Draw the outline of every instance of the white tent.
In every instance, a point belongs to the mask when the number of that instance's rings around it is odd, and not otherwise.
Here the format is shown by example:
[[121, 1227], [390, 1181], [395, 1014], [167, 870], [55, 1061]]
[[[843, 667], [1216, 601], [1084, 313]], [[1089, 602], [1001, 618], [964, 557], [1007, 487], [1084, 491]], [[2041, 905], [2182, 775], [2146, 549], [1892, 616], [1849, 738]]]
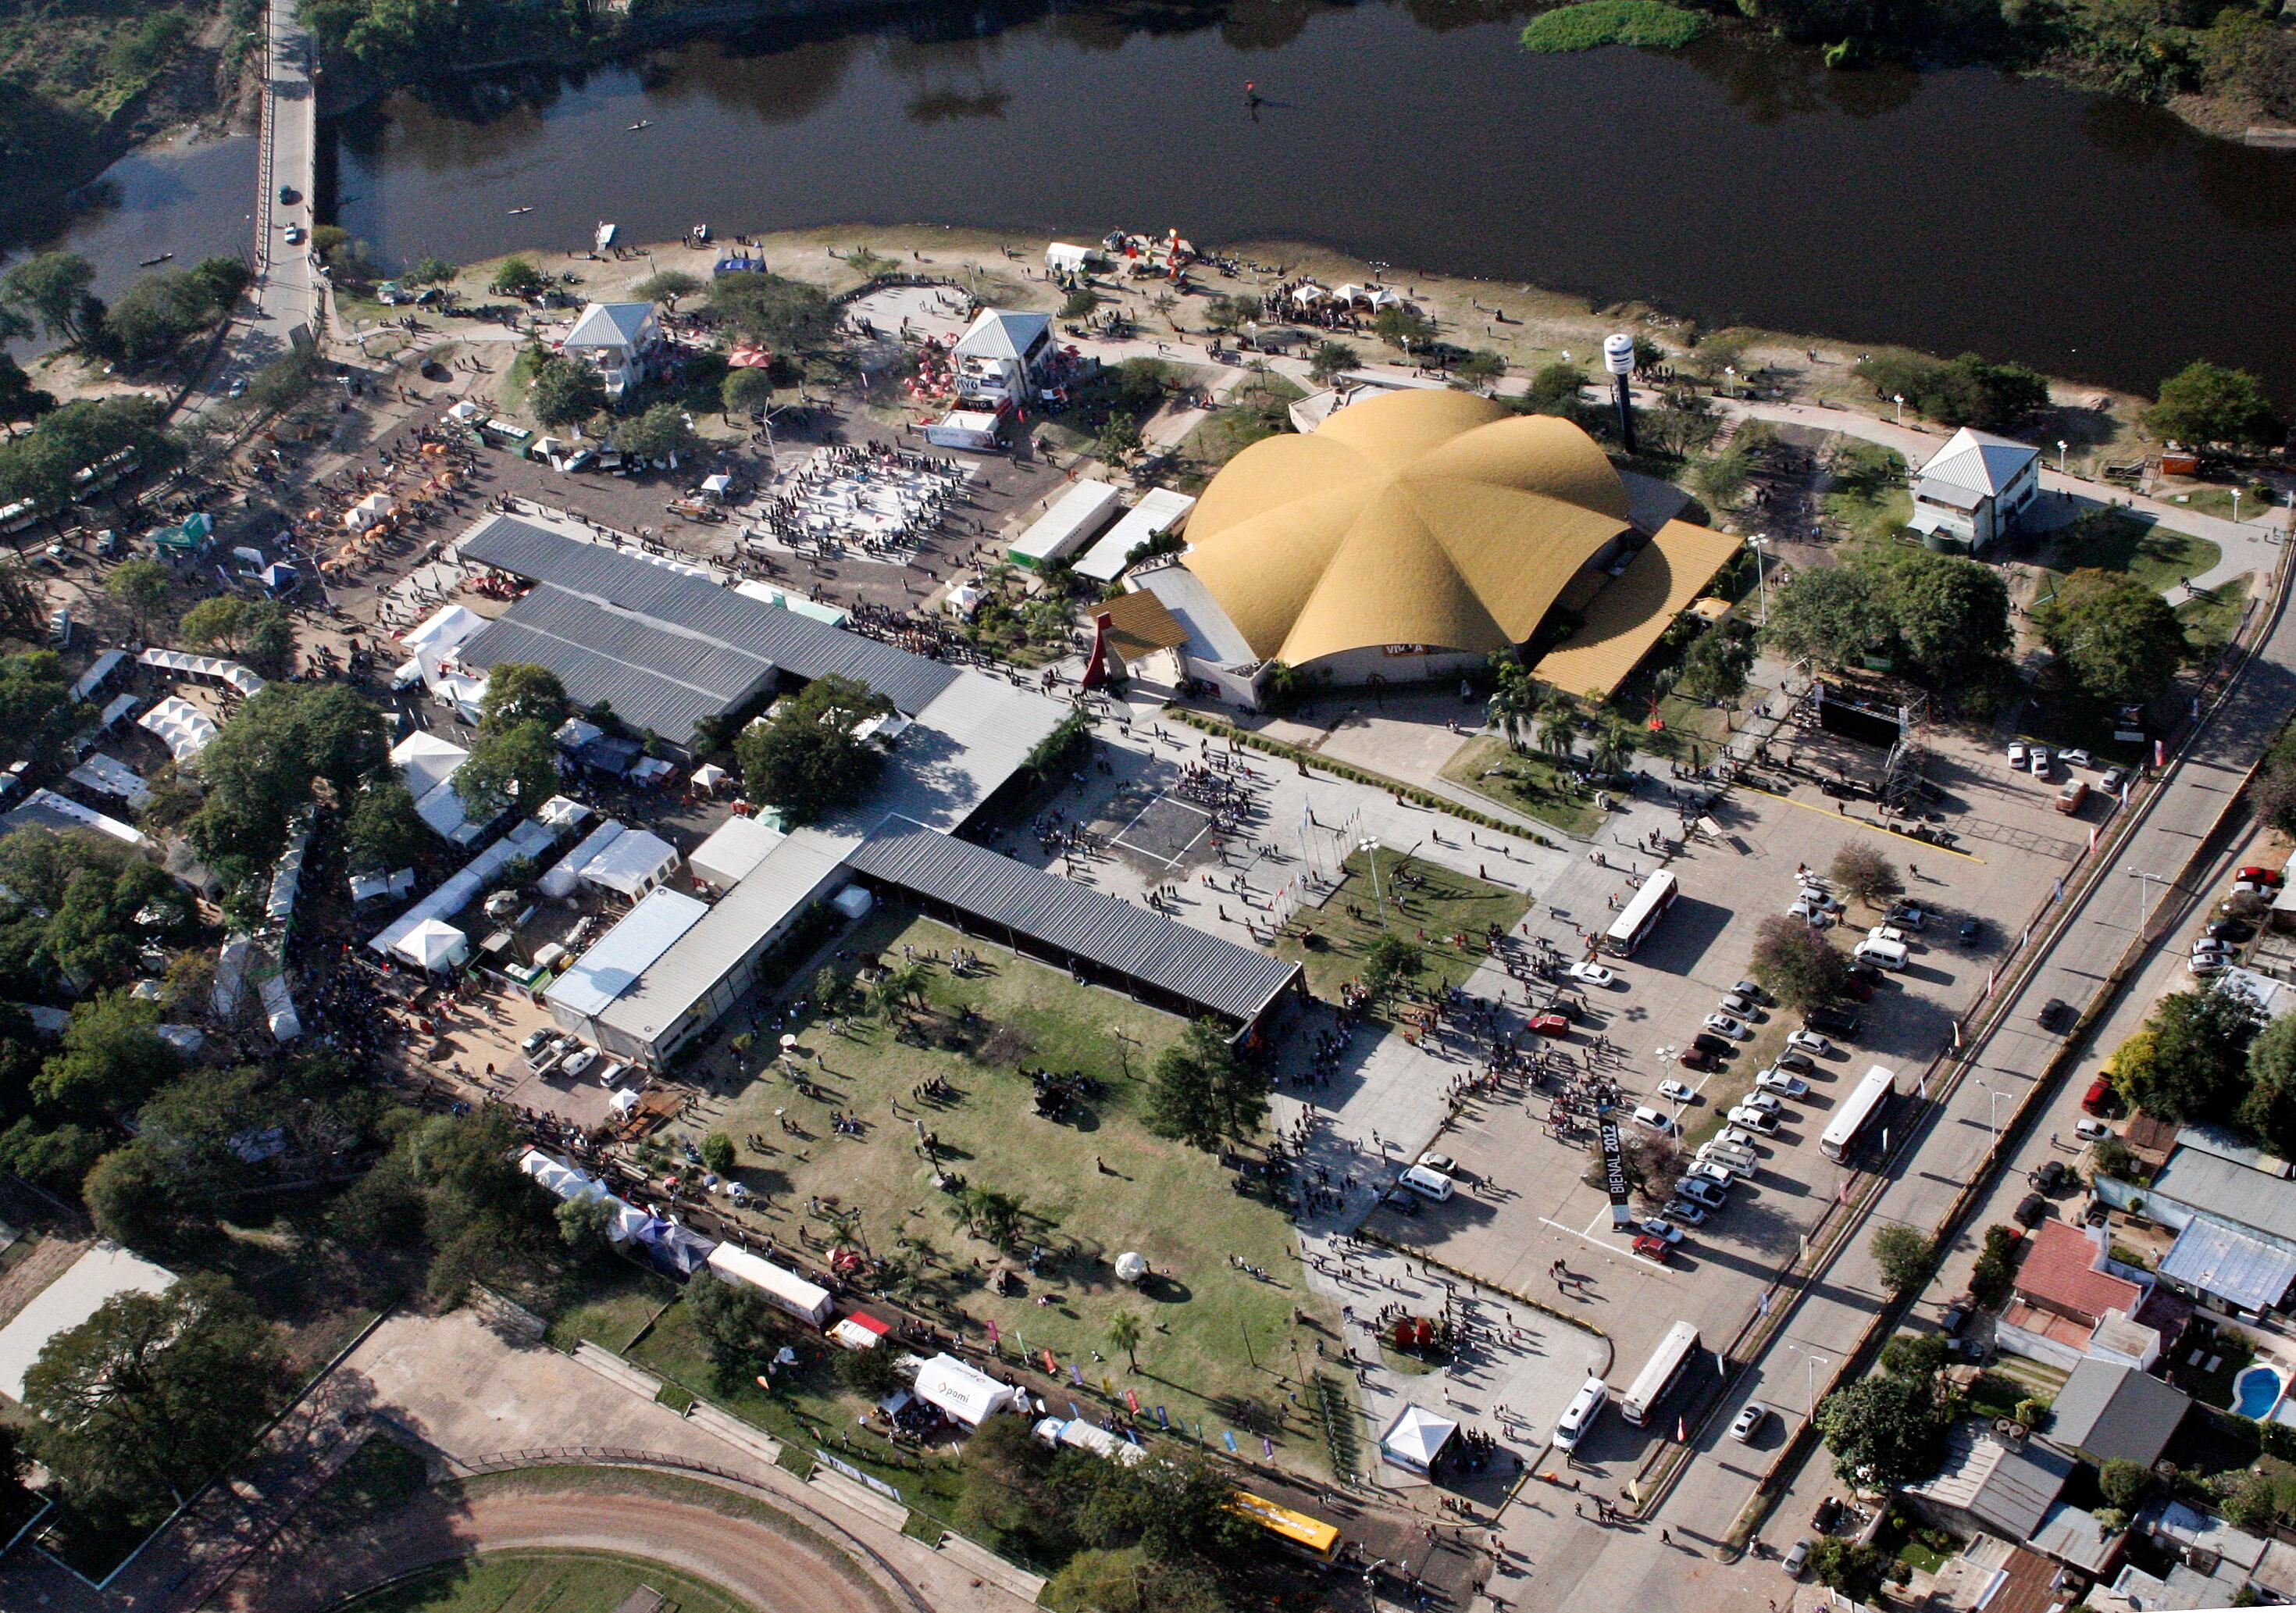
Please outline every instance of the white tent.
[[345, 513], [342, 523], [353, 531], [362, 531], [380, 523], [394, 514], [395, 505], [389, 496], [378, 491], [368, 495]]
[[696, 847], [690, 860], [694, 875], [720, 890], [729, 890], [749, 876], [785, 837], [784, 832], [756, 818], [733, 817]]
[[160, 737], [179, 764], [195, 758], [217, 736], [217, 726], [200, 710], [176, 695], [161, 700], [138, 719], [138, 724]]
[[95, 752], [67, 776], [71, 781], [97, 793], [122, 797], [134, 806], [139, 806], [150, 797], [143, 778], [132, 768], [108, 754]]
[[561, 901], [573, 894], [578, 884], [581, 870], [627, 831], [618, 820], [609, 819], [602, 822], [579, 842], [573, 850], [544, 872], [537, 883], [544, 896]]
[[1145, 1459], [1145, 1450], [1079, 1417], [1066, 1420], [1046, 1418], [1037, 1425], [1035, 1432], [1045, 1443], [1085, 1450], [1107, 1460], [1117, 1461], [1128, 1466]]
[[487, 620], [460, 605], [447, 604], [403, 636], [401, 641], [411, 649], [432, 649], [442, 654], [458, 646], [488, 626]]
[[1144, 1257], [1136, 1252], [1129, 1251], [1119, 1254], [1113, 1266], [1117, 1278], [1127, 1284], [1136, 1285], [1148, 1275], [1149, 1266]]
[[1019, 1390], [990, 1377], [961, 1360], [944, 1353], [924, 1361], [919, 1368], [914, 1387], [916, 1395], [953, 1420], [974, 1427], [999, 1410], [1019, 1410], [1024, 1403]]
[[634, 829], [614, 837], [578, 870], [581, 882], [634, 900], [657, 886], [678, 867], [681, 860], [674, 845], [649, 831]]
[[695, 769], [691, 778], [694, 788], [706, 794], [715, 794], [729, 777], [726, 769], [713, 763], [706, 763]]
[[447, 970], [458, 967], [468, 957], [469, 944], [465, 933], [439, 918], [425, 918], [394, 943], [390, 951], [418, 967], [432, 970]]
[[1048, 243], [1045, 254], [1046, 266], [1054, 270], [1070, 273], [1080, 273], [1086, 269], [1096, 254], [1094, 249], [1057, 241]]
[[708, 1263], [721, 1280], [756, 1288], [774, 1305], [817, 1327], [825, 1327], [834, 1311], [829, 1291], [773, 1262], [728, 1244], [720, 1244], [709, 1255]]
[[1383, 1459], [1414, 1472], [1428, 1473], [1460, 1428], [1457, 1422], [1415, 1405], [1406, 1405], [1380, 1440]]

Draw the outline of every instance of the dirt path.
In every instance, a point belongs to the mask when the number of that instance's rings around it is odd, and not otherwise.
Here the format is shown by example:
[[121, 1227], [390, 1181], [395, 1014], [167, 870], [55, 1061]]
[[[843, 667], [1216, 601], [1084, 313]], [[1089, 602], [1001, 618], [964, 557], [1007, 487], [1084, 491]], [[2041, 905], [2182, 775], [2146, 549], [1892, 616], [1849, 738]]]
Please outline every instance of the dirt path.
[[316, 1613], [368, 1584], [426, 1566], [502, 1550], [587, 1550], [648, 1559], [708, 1582], [760, 1613], [888, 1613], [889, 1602], [806, 1535], [779, 1529], [762, 1518], [734, 1516], [704, 1505], [650, 1494], [588, 1487], [577, 1491], [504, 1492], [454, 1502], [429, 1496], [370, 1527], [309, 1542], [300, 1559], [275, 1564], [269, 1573], [242, 1576], [213, 1607], [249, 1613]]

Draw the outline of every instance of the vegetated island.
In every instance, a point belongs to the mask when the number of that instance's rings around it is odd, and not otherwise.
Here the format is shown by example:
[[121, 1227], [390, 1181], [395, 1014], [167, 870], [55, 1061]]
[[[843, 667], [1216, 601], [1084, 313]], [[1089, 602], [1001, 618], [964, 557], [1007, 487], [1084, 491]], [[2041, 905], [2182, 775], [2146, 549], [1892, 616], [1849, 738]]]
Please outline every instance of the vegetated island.
[[1521, 30], [1521, 42], [1526, 50], [1541, 53], [1560, 53], [1616, 45], [1672, 50], [1689, 44], [1705, 31], [1708, 21], [1701, 14], [1657, 0], [1579, 0], [1534, 17]]

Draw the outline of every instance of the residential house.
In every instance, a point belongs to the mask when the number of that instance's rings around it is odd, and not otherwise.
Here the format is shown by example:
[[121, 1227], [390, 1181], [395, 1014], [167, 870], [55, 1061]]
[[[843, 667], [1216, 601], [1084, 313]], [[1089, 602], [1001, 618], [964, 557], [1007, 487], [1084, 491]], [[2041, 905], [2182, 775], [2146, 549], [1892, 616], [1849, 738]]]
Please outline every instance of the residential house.
[[964, 399], [1019, 405], [1034, 401], [1057, 351], [1048, 315], [984, 309], [958, 340], [953, 352], [958, 390]]
[[2148, 1286], [2109, 1270], [2107, 1249], [2101, 1231], [2048, 1218], [2035, 1229], [1996, 1331], [2000, 1348], [2070, 1370], [2089, 1353], [2096, 1331], [2108, 1315], [2133, 1316], [2146, 1299]]
[[2179, 1233], [2158, 1273], [2163, 1284], [2219, 1313], [2251, 1314], [2284, 1308], [2296, 1279], [2296, 1182], [2290, 1180], [2285, 1161], [2210, 1135], [2205, 1128], [2188, 1127], [2149, 1185], [2140, 1186], [2111, 1178], [2099, 1178], [2098, 1195], [2115, 1208], [2141, 1215]]
[[1963, 1419], [1948, 1432], [1946, 1461], [1937, 1473], [1904, 1489], [1906, 1502], [1939, 1527], [1965, 1535], [1983, 1529], [2020, 1543], [2032, 1535], [2058, 1498], [2072, 1471], [2072, 1462], [2054, 1451], [2032, 1444], [2011, 1444], [1986, 1429], [1979, 1420]]
[[581, 359], [599, 369], [608, 399], [618, 401], [628, 389], [646, 380], [664, 344], [663, 333], [651, 302], [591, 303], [585, 307], [561, 347], [567, 357]]
[[2053, 1504], [2027, 1543], [2030, 1549], [2096, 1580], [2109, 1576], [2126, 1542], [2125, 1531], [2105, 1527], [2095, 1513], [2060, 1502]]
[[2070, 1599], [2066, 1593], [2066, 1574], [2054, 1561], [2014, 1543], [1980, 1531], [1935, 1576], [1936, 1601], [1949, 1608], [1982, 1609], [1982, 1613], [2058, 1613]]
[[1957, 539], [1979, 553], [2015, 530], [2038, 495], [2039, 451], [2026, 444], [1964, 427], [1917, 472], [1913, 486], [1914, 513], [1910, 524], [1915, 531]]
[[2148, 1468], [2158, 1460], [2180, 1425], [2192, 1403], [2183, 1393], [2158, 1378], [2118, 1362], [2089, 1359], [2076, 1367], [2056, 1395], [2046, 1435], [2049, 1443], [2100, 1464], [2120, 1458]]

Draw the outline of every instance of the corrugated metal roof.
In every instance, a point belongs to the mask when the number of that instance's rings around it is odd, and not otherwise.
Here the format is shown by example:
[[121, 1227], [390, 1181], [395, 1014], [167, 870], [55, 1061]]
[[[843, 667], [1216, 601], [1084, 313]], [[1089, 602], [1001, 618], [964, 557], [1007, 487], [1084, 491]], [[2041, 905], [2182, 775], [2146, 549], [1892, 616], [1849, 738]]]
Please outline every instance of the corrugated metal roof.
[[2060, 1389], [2053, 1405], [2048, 1437], [2058, 1445], [2084, 1453], [2098, 1461], [2124, 1458], [2148, 1466], [2156, 1460], [2177, 1428], [2192, 1403], [2183, 1393], [2161, 1380], [2126, 1365], [2090, 1358], [2081, 1361]]
[[2296, 1280], [2296, 1253], [2263, 1242], [2206, 1215], [2195, 1215], [2180, 1232], [2160, 1268], [2160, 1275], [2251, 1310], [2277, 1309]]
[[2296, 1249], [2296, 1182], [2192, 1148], [2178, 1146], [2155, 1177], [2148, 1197], [2164, 1197]]
[[653, 892], [637, 904], [545, 991], [546, 999], [585, 1016], [594, 1016], [629, 989], [659, 958], [711, 911], [708, 904], [681, 893], [665, 889]]
[[1022, 767], [1030, 753], [1066, 719], [1070, 709], [1062, 703], [977, 671], [965, 671], [920, 712], [898, 738], [892, 756], [867, 800], [824, 828], [873, 834], [890, 817], [952, 832], [963, 827], [988, 798]]
[[557, 587], [683, 635], [703, 638], [767, 661], [804, 679], [832, 674], [853, 678], [885, 696], [905, 713], [916, 714], [957, 679], [956, 670], [721, 587], [687, 568], [676, 568], [606, 545], [586, 542], [514, 517], [496, 514], [478, 524], [456, 546], [462, 557]]
[[1966, 1418], [1948, 1430], [1946, 1463], [1936, 1475], [1906, 1487], [1908, 1494], [1966, 1511], [2015, 1540], [2029, 1538], [2062, 1492], [2073, 1465], [2064, 1457], [2039, 1446], [2010, 1447]]
[[1993, 496], [2004, 491], [2021, 472], [2038, 459], [2040, 452], [2030, 445], [1964, 426], [1920, 470], [1923, 481], [1949, 482], [1980, 496]]
[[479, 669], [512, 661], [543, 665], [557, 674], [573, 702], [585, 708], [610, 704], [617, 716], [637, 730], [649, 729], [677, 745], [687, 743], [699, 721], [737, 707], [765, 686], [775, 670], [770, 661], [705, 638], [685, 635], [600, 605], [588, 598], [546, 583], [539, 585], [457, 652], [458, 660]]
[[1297, 972], [1297, 966], [1279, 961], [981, 847], [918, 826], [903, 832], [891, 827], [851, 854], [853, 869], [927, 897], [1161, 990], [1209, 1010], [1240, 1019], [1254, 1018]]

